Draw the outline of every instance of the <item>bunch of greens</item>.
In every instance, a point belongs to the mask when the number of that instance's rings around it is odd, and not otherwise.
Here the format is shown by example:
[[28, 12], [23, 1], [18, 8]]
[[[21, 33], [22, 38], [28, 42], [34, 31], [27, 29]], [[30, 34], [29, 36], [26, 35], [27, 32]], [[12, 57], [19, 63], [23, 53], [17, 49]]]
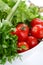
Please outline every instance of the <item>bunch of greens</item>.
[[[6, 16], [6, 17], [5, 21], [3, 16], [5, 15], [3, 15], [1, 19], [0, 17], [0, 64], [5, 64], [7, 60], [8, 61], [11, 62], [13, 58], [14, 60], [16, 56], [17, 58], [19, 56], [17, 52], [18, 49], [17, 44], [18, 37], [15, 35], [11, 35], [11, 31], [15, 30], [14, 29], [13, 25], [10, 20], [11, 19], [13, 19], [9, 17], [11, 17], [13, 13], [16, 9], [17, 8], [20, 1], [18, 0], [19, 1], [15, 4], [17, 5], [14, 5], [14, 6], [11, 10], [10, 14]], [[1, 5], [0, 6], [1, 7], [3, 6], [5, 9], [6, 6], [4, 6], [5, 4], [2, 2], [4, 4], [4, 5]], [[7, 10], [6, 8], [5, 10], [2, 11], [7, 13], [6, 9]], [[1, 12], [2, 10], [3, 9], [2, 7], [0, 10]], [[1, 13], [0, 12], [0, 14], [1, 14]]]
[[16, 35], [12, 35], [11, 36], [10, 31], [12, 31], [12, 25], [9, 23], [5, 21], [4, 20], [2, 24], [0, 21], [0, 64], [4, 64], [7, 60], [11, 62], [12, 58], [15, 58], [13, 57], [18, 56], [17, 49], [18, 49], [17, 45], [17, 41], [18, 37]]
[[[18, 49], [17, 44], [18, 37], [15, 35], [11, 35], [10, 33], [14, 27], [17, 27], [15, 26], [19, 23], [25, 23], [29, 24], [29, 21], [30, 23], [32, 19], [35, 18], [40, 18], [39, 9], [38, 7], [34, 6], [27, 7], [26, 3], [24, 2], [26, 1], [16, 0], [0, 0], [0, 64], [4, 64], [7, 60], [10, 61], [15, 57], [18, 56], [17, 49]], [[17, 3], [16, 4], [16, 2], [17, 2]], [[3, 21], [3, 19], [4, 19], [4, 20]], [[26, 22], [26, 20], [27, 20], [27, 21]]]
[[[21, 1], [18, 7], [15, 12], [14, 14], [13, 12], [14, 15], [12, 19], [13, 24], [16, 25], [20, 22], [25, 22], [25, 20], [31, 21], [34, 17], [35, 18], [40, 17], [39, 10], [39, 8], [35, 6], [26, 7], [28, 6], [26, 5], [25, 1]], [[12, 7], [14, 6], [17, 0], [16, 1], [14, 0], [0, 0], [0, 19], [4, 18], [5, 19], [10, 12]]]
[[28, 20], [28, 23], [32, 21], [31, 20], [35, 18], [39, 18], [40, 16], [39, 12], [39, 8], [35, 6], [33, 6], [27, 7], [25, 2], [23, 1], [21, 2], [20, 2], [19, 6], [16, 10], [14, 14], [14, 16], [12, 20], [12, 21], [15, 26], [19, 23], [21, 23], [19, 22], [25, 23], [26, 20]]

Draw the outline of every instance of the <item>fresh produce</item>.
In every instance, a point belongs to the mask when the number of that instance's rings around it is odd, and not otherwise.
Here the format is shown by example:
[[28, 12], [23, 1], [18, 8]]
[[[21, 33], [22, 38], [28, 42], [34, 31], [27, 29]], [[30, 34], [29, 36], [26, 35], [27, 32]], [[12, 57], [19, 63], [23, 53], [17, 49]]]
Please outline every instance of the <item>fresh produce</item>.
[[[16, 10], [15, 13], [13, 13], [10, 19], [12, 18], [12, 22], [14, 24], [15, 27], [18, 23], [22, 22], [25, 23], [25, 20], [28, 20], [28, 22], [27, 23], [29, 23], [31, 20], [35, 18], [39, 18], [40, 16], [38, 7], [34, 6], [27, 7], [25, 3], [25, 1], [22, 1], [19, 3], [18, 8]], [[18, 1], [18, 0], [0, 0], [0, 20], [2, 20], [2, 19], [6, 19], [7, 16], [8, 14], [13, 11], [11, 10], [16, 3], [16, 1]], [[14, 3], [12, 4], [12, 3]], [[12, 17], [13, 16], [13, 18]], [[4, 3], [4, 4], [3, 4]], [[13, 10], [14, 11], [14, 10]]]
[[40, 18], [36, 18], [31, 21], [31, 25], [32, 27], [36, 25], [38, 25], [38, 24], [43, 26], [43, 20], [39, 19]]
[[11, 9], [11, 7], [9, 7], [6, 3], [1, 0], [0, 1], [0, 20], [5, 19], [9, 13]]
[[38, 43], [38, 40], [34, 37], [32, 36], [28, 36], [27, 40], [27, 44], [28, 43], [30, 48], [31, 48], [35, 47]]
[[29, 33], [29, 29], [28, 25], [24, 24], [18, 24], [18, 26], [16, 28], [16, 32], [15, 32], [18, 37], [18, 41], [25, 41], [27, 38]]
[[[11, 35], [10, 32], [12, 31], [13, 25], [11, 22], [13, 16], [12, 15], [18, 6], [20, 1], [21, 0], [18, 0], [18, 1], [13, 7], [11, 10], [11, 11], [8, 15], [8, 16], [4, 18], [6, 18], [5, 21], [3, 16], [5, 15], [1, 16], [0, 21], [0, 64], [4, 65], [6, 62], [7, 61], [11, 62], [13, 58], [14, 60], [15, 57], [19, 57], [17, 50], [18, 50], [17, 42], [18, 38], [16, 35]], [[0, 8], [3, 7], [4, 10], [4, 6], [5, 5], [2, 4], [0, 4], [1, 5], [3, 5], [3, 6], [0, 6]], [[7, 6], [5, 6], [5, 7], [6, 7]], [[1, 10], [2, 9], [0, 9], [0, 10]], [[1, 13], [0, 12], [0, 14], [1, 14]]]
[[19, 53], [29, 50], [29, 46], [27, 42], [18, 42], [18, 44], [17, 44], [20, 49], [21, 50], [18, 50]]
[[[42, 39], [43, 37], [43, 26], [42, 19], [39, 24], [39, 19], [43, 18], [40, 14], [39, 9], [39, 8], [35, 6], [29, 6], [28, 8], [25, 2], [25, 0], [24, 1], [20, 0], [0, 0], [0, 65], [2, 64], [3, 65], [7, 62], [5, 61], [9, 61], [10, 62], [17, 57], [21, 57], [19, 56], [19, 52], [23, 52], [29, 50], [31, 45], [31, 49], [32, 48], [37, 45], [40, 38]], [[31, 23], [33, 19], [34, 21], [35, 17], [37, 19], [38, 17], [38, 21], [37, 25], [36, 22], [33, 26], [33, 23]], [[37, 31], [39, 31], [35, 33], [36, 29], [35, 27], [37, 27]], [[32, 29], [31, 33], [30, 31], [30, 29]], [[38, 36], [36, 37], [36, 34], [38, 34]], [[34, 44], [31, 42], [34, 41]], [[30, 41], [31, 38], [32, 41]], [[39, 39], [35, 39], [37, 38], [38, 38]], [[36, 19], [35, 21], [37, 21]], [[34, 32], [33, 30], [34, 28]], [[40, 32], [41, 30], [41, 34]], [[29, 41], [28, 39], [29, 37]], [[30, 35], [31, 34], [31, 37]]]
[[28, 25], [21, 23], [23, 24], [18, 24], [14, 31], [11, 31], [11, 34], [14, 35], [16, 34], [18, 37], [18, 41], [25, 41], [27, 38], [29, 33], [29, 29]]
[[11, 35], [10, 32], [11, 30], [12, 32], [11, 27], [12, 29], [12, 24], [8, 22], [4, 21], [1, 23], [0, 21], [0, 64], [3, 64], [8, 60], [10, 63], [13, 57], [14, 58], [16, 56], [18, 56], [17, 49], [18, 49], [17, 44], [18, 37], [15, 35]]
[[41, 25], [35, 25], [32, 29], [32, 30], [31, 32], [33, 36], [39, 39], [43, 38], [43, 26]]

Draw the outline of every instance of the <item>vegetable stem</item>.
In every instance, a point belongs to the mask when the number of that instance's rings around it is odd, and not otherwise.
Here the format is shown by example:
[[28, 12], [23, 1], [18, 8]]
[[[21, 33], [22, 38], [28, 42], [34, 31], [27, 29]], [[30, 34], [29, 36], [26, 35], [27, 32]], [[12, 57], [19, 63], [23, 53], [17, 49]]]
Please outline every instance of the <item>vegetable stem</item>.
[[14, 13], [16, 10], [18, 6], [21, 1], [22, 0], [18, 0], [17, 2], [13, 7], [11, 11], [7, 17], [6, 20], [10, 21], [10, 23], [14, 15]]

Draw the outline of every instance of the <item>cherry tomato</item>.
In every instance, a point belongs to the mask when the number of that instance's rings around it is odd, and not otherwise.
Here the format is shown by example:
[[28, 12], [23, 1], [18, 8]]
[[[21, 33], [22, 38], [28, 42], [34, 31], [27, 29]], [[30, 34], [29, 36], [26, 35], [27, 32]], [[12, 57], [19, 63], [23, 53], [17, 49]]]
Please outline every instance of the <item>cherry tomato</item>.
[[29, 33], [29, 29], [28, 25], [24, 24], [18, 24], [17, 29], [28, 34]]
[[16, 28], [16, 34], [18, 37], [18, 41], [25, 41], [29, 33], [29, 27], [25, 24], [19, 24]]
[[32, 29], [32, 30], [31, 32], [33, 36], [39, 39], [43, 38], [43, 26], [41, 25], [35, 25]]
[[18, 44], [18, 48], [20, 48], [20, 50], [18, 50], [19, 53], [29, 50], [29, 46], [27, 42], [19, 42]]
[[32, 36], [29, 36], [27, 39], [27, 43], [28, 43], [30, 48], [32, 48], [38, 44], [38, 42], [36, 38]]
[[32, 27], [38, 24], [42, 25], [43, 27], [43, 20], [39, 19], [40, 18], [36, 18], [31, 21], [31, 25]]

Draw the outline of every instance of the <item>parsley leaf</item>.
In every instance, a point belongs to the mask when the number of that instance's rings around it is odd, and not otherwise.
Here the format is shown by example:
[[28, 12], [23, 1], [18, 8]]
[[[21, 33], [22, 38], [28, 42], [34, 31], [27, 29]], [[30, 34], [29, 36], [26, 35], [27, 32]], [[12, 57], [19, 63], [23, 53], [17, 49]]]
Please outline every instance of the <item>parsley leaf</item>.
[[0, 24], [0, 64], [5, 64], [6, 61], [10, 61], [10, 63], [13, 58], [14, 60], [14, 57], [18, 56], [17, 49], [18, 49], [17, 44], [18, 37], [15, 35], [11, 35], [10, 33], [12, 26], [11, 24], [10, 26], [11, 23], [4, 21], [1, 23]]

